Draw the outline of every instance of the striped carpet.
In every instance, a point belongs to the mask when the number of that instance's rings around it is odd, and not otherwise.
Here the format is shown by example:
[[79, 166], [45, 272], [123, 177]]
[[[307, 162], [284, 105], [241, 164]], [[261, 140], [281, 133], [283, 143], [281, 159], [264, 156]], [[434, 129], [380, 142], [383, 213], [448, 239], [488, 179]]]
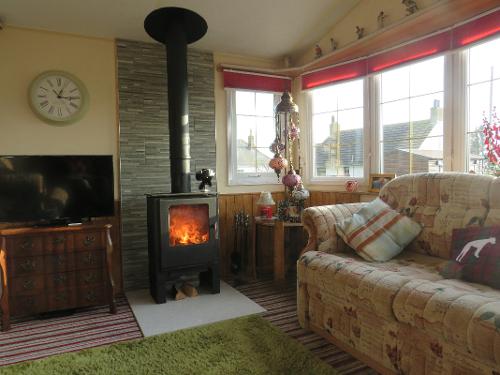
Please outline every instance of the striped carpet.
[[117, 315], [109, 314], [109, 306], [76, 310], [75, 314], [67, 316], [40, 320], [12, 320], [10, 331], [0, 332], [0, 366], [41, 358], [51, 355], [65, 353], [142, 337], [143, 336], [125, 297], [117, 298]]
[[298, 323], [296, 311], [296, 279], [292, 278], [288, 279], [285, 286], [281, 287], [276, 287], [273, 283], [272, 279], [262, 279], [241, 285], [236, 285], [234, 281], [227, 282], [243, 294], [265, 308], [267, 312], [260, 314], [266, 319], [292, 337], [300, 342], [318, 357], [332, 366], [341, 374], [348, 375], [369, 375], [378, 374], [376, 372], [355, 358], [330, 343], [320, 336], [313, 332], [302, 329]]

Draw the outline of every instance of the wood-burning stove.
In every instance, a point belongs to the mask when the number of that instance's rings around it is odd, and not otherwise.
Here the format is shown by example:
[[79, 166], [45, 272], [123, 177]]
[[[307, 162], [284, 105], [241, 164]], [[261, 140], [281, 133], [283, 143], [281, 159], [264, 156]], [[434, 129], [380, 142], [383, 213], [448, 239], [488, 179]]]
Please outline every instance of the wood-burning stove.
[[187, 66], [187, 44], [192, 43], [204, 36], [207, 30], [206, 21], [198, 14], [186, 9], [174, 7], [167, 7], [153, 10], [144, 21], [145, 30], [155, 40], [166, 45], [167, 60], [170, 163], [172, 194], [151, 195], [147, 196], [148, 227], [148, 244], [151, 294], [157, 303], [166, 303], [166, 283], [188, 273], [206, 271], [211, 282], [212, 292], [218, 293], [220, 289], [218, 255], [219, 249], [217, 195], [209, 193], [191, 193], [190, 170], [190, 151]]
[[210, 282], [212, 292], [217, 294], [220, 290], [219, 271], [219, 244], [217, 195], [212, 193], [184, 193], [179, 194], [147, 195], [150, 280], [151, 293], [157, 304], [166, 302], [167, 289], [166, 284], [184, 274], [194, 272], [205, 272]]

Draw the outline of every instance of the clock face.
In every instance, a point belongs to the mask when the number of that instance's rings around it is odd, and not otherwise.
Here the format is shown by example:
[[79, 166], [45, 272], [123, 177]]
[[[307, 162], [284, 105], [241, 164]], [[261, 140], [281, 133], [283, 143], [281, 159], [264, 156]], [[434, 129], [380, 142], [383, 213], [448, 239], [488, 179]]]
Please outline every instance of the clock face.
[[54, 124], [67, 124], [78, 120], [84, 113], [88, 104], [88, 95], [85, 87], [82, 82], [75, 77], [68, 73], [63, 72], [51, 71], [42, 74], [35, 78], [30, 87], [30, 104], [35, 113], [45, 121]]

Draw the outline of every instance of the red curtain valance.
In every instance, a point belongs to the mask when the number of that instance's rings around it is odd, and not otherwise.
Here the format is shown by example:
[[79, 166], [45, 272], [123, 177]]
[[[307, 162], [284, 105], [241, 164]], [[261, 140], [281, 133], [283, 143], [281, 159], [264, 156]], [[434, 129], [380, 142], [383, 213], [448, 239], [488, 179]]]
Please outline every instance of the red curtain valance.
[[308, 89], [325, 85], [336, 82], [360, 77], [366, 75], [366, 58], [355, 62], [352, 62], [309, 73], [302, 76], [302, 89]]
[[363, 76], [367, 74], [376, 73], [406, 63], [435, 55], [454, 49], [500, 34], [500, 9], [481, 17], [439, 33], [395, 48], [391, 50], [372, 55], [365, 58], [307, 73], [302, 75], [302, 90], [309, 89], [341, 81]]
[[450, 49], [451, 37], [451, 31], [447, 31], [424, 39], [375, 55], [368, 58], [367, 63], [368, 73], [373, 73], [399, 65], [410, 61], [414, 61], [437, 54], [444, 52]]
[[223, 69], [224, 85], [225, 88], [233, 88], [254, 90], [276, 92], [291, 91], [291, 78], [283, 76], [276, 76], [257, 73]]
[[452, 46], [454, 49], [459, 48], [477, 41], [488, 38], [500, 33], [500, 10], [497, 10], [489, 14], [474, 20], [458, 26], [453, 29], [453, 41]]

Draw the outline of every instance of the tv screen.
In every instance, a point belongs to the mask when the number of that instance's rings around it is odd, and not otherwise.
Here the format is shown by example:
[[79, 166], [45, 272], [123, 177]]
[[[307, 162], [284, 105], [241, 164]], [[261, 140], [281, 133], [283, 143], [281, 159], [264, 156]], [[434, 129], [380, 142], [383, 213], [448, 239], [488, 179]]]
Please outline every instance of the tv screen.
[[85, 218], [104, 216], [112, 216], [114, 212], [114, 193], [113, 162], [111, 154], [104, 156], [0, 156], [0, 222], [30, 222], [79, 221]]

